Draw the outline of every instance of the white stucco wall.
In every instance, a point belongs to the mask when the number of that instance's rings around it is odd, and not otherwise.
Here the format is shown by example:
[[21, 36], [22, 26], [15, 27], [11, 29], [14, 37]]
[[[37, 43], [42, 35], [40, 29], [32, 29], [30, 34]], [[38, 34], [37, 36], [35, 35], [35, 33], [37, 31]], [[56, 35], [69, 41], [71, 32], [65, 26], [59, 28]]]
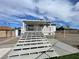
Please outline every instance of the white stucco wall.
[[15, 32], [17, 38], [18, 36], [18, 30], [16, 28]]
[[50, 26], [52, 25], [48, 26], [48, 30], [50, 34], [51, 35], [55, 35], [56, 27], [57, 26]]
[[24, 33], [26, 31], [26, 27], [24, 21], [21, 28], [21, 33]]
[[42, 30], [42, 32], [44, 35], [48, 35], [48, 30], [47, 26], [44, 26]]
[[56, 26], [51, 25], [49, 26], [44, 26], [42, 30], [43, 34], [46, 35], [55, 35], [56, 27]]

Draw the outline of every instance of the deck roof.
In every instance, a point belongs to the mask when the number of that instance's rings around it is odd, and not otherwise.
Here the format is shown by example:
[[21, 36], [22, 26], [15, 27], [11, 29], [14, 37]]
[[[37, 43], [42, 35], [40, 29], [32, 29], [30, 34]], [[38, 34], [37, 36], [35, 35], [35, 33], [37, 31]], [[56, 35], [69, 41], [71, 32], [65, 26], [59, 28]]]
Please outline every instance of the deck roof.
[[29, 24], [33, 25], [31, 24], [35, 25], [34, 24], [36, 25], [37, 23], [37, 25], [42, 24], [42, 25], [51, 23], [49, 21], [41, 20], [27, 20], [22, 22], [24, 22], [24, 23], [28, 25]]

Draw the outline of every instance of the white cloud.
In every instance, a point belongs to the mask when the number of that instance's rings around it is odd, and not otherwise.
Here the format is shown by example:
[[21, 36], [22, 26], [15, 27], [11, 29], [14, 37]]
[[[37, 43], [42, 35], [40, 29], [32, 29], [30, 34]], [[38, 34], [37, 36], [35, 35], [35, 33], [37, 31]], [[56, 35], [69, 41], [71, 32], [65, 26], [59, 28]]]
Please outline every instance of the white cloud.
[[[79, 10], [78, 12], [79, 8], [79, 1], [75, 6], [71, 4], [72, 3], [67, 0], [0, 0], [0, 18], [4, 18], [5, 20], [5, 18], [14, 19], [14, 20], [17, 18], [12, 16], [14, 15], [15, 16], [19, 16], [32, 15], [36, 17], [43, 18], [45, 16], [52, 20], [55, 20], [54, 16], [55, 17], [61, 18], [60, 19], [65, 21], [66, 22], [75, 22], [73, 21], [77, 22], [73, 19], [79, 20], [78, 17], [79, 19]], [[37, 14], [35, 11], [37, 6], [38, 10], [38, 12], [41, 14]], [[76, 11], [72, 11], [73, 7], [75, 10]]]
[[39, 1], [38, 6], [40, 10], [40, 13], [42, 10], [42, 13], [47, 12], [47, 15], [49, 15], [53, 17], [54, 16], [64, 19], [65, 19], [71, 15], [71, 12], [72, 4], [67, 1], [68, 0], [62, 0], [64, 1], [60, 0], [53, 0], [55, 1], [49, 0], [50, 1], [46, 0], [41, 0], [43, 1]]
[[77, 2], [76, 5], [73, 6], [74, 9], [73, 9], [71, 18], [72, 22], [76, 24], [77, 23], [79, 23], [79, 2]]
[[79, 2], [77, 2], [75, 6], [76, 10], [79, 10]]

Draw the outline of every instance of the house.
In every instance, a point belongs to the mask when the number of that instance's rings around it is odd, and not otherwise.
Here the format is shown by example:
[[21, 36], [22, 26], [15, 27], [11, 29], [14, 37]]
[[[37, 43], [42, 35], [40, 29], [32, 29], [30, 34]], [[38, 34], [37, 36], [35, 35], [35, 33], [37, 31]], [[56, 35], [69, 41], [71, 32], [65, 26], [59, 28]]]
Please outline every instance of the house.
[[52, 23], [48, 22], [50, 21], [42, 20], [25, 20], [27, 21], [23, 21], [23, 25], [21, 31], [21, 33], [23, 33], [27, 31], [41, 31], [45, 34], [43, 35], [51, 35], [55, 34], [56, 29], [56, 25]]
[[0, 37], [7, 37], [5, 38], [10, 37], [11, 37], [15, 36], [15, 32], [13, 28], [5, 26], [0, 26]]

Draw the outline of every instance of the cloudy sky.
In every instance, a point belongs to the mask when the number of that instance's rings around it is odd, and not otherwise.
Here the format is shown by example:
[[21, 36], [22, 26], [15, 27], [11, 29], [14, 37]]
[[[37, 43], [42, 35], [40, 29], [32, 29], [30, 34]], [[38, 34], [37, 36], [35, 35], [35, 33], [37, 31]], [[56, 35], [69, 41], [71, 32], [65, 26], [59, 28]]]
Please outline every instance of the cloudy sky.
[[21, 25], [22, 21], [22, 20], [26, 20], [33, 19], [31, 20], [40, 19], [45, 19], [55, 23], [59, 26], [71, 26], [69, 27], [79, 29], [79, 0], [0, 0], [0, 26], [7, 26], [16, 27], [20, 27], [22, 24]]

